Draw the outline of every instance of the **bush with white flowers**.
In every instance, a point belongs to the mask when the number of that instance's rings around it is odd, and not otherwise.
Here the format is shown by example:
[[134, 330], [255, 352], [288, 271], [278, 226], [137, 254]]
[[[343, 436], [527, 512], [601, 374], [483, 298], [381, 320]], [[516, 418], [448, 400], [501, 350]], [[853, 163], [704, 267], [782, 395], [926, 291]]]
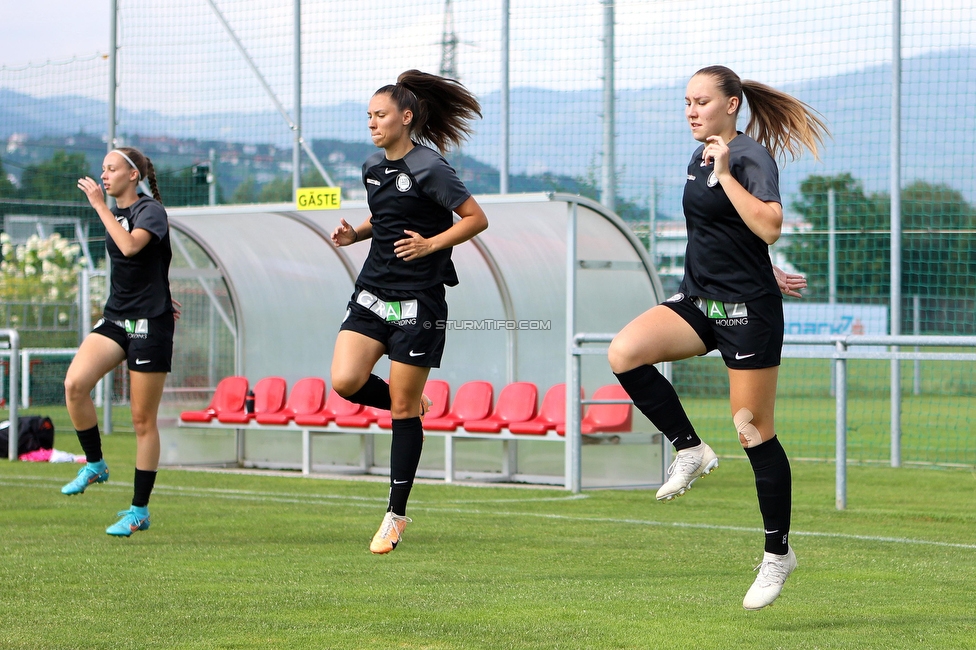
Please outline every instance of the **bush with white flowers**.
[[7, 301], [47, 302], [72, 301], [77, 298], [79, 270], [87, 263], [81, 253], [81, 247], [76, 243], [71, 243], [56, 233], [45, 239], [32, 235], [25, 244], [13, 245], [8, 234], [2, 233], [0, 237], [0, 299]]

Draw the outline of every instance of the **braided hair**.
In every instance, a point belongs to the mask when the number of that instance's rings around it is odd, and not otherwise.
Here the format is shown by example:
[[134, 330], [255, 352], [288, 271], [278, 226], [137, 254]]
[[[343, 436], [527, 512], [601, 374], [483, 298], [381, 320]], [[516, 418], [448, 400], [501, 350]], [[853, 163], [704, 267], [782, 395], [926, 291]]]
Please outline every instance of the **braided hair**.
[[153, 165], [150, 159], [138, 150], [132, 147], [118, 147], [117, 151], [123, 152], [134, 165], [141, 177], [147, 181], [150, 189], [155, 200], [162, 203], [157, 183], [156, 173]]

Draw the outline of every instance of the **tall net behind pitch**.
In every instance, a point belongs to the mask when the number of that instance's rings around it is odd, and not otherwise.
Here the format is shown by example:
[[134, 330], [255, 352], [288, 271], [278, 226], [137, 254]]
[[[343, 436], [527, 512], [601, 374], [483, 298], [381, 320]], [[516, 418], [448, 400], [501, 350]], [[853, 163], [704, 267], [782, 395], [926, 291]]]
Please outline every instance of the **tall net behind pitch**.
[[[684, 234], [681, 206], [686, 166], [695, 147], [683, 115], [685, 84], [696, 69], [716, 63], [795, 95], [822, 114], [832, 133], [818, 161], [809, 154], [780, 168], [785, 232], [771, 251], [776, 265], [806, 274], [810, 285], [802, 300], [787, 299], [787, 333], [976, 334], [976, 207], [976, 173], [970, 162], [976, 128], [976, 51], [972, 46], [976, 18], [966, 0], [903, 0], [901, 4], [901, 242], [901, 278], [896, 306], [891, 304], [891, 201], [892, 2], [817, 0], [802, 5], [773, 0], [731, 4], [710, 0], [691, 11], [679, 2], [614, 1], [614, 104], [606, 105], [603, 93], [606, 1], [511, 0], [509, 13], [510, 153], [511, 191], [557, 191], [614, 197], [615, 209], [647, 243], [666, 288], [675, 291], [683, 270]], [[295, 110], [293, 2], [283, 0], [120, 0], [118, 140], [144, 149], [156, 162], [164, 202], [173, 205], [290, 201]], [[362, 198], [360, 164], [374, 149], [368, 139], [364, 109], [371, 93], [409, 67], [456, 76], [480, 97], [485, 114], [471, 140], [450, 158], [474, 193], [498, 192], [501, 163], [502, 1], [453, 0], [425, 4], [392, 2], [379, 11], [355, 2], [305, 3], [302, 10], [302, 119], [304, 140], [346, 198]], [[72, 189], [81, 153], [90, 173], [95, 173], [105, 152], [107, 61], [98, 55], [62, 64], [0, 68], [2, 164], [15, 183], [0, 186], [3, 212], [91, 215]], [[921, 461], [952, 462], [973, 453], [965, 441], [976, 384], [964, 364], [902, 362], [903, 435]], [[815, 422], [832, 402], [827, 362], [787, 360], [779, 386], [781, 430], [801, 456], [830, 457], [830, 427], [794, 427], [789, 422]], [[863, 461], [887, 458], [889, 362], [864, 362], [855, 372], [858, 418], [851, 442]], [[722, 437], [730, 431], [725, 370], [708, 359], [676, 366], [678, 390], [719, 419], [706, 425]], [[614, 118], [613, 188], [603, 187], [605, 119]], [[324, 181], [308, 155], [302, 155], [303, 183]]]

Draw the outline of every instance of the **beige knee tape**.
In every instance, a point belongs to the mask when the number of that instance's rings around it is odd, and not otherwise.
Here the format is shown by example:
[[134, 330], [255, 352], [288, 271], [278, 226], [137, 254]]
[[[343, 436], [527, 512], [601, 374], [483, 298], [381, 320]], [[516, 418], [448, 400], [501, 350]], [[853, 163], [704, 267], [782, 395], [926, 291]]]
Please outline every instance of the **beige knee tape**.
[[750, 448], [762, 444], [763, 440], [760, 432], [752, 423], [754, 416], [752, 412], [746, 408], [742, 408], [734, 415], [733, 420], [738, 433], [740, 442], [744, 448]]

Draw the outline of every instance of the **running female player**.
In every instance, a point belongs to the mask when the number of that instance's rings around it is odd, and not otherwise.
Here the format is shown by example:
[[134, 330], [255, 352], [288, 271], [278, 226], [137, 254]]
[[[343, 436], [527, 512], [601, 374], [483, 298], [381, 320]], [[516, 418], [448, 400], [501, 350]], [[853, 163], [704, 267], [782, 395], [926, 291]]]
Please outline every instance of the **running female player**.
[[[90, 393], [100, 378], [125, 360], [130, 371], [131, 415], [137, 443], [133, 498], [129, 509], [118, 513], [120, 520], [105, 530], [109, 535], [127, 536], [150, 527], [148, 503], [155, 480], [160, 450], [157, 414], [166, 377], [171, 368], [175, 319], [179, 318], [179, 304], [171, 299], [168, 276], [172, 255], [167, 215], [160, 201], [153, 164], [135, 148], [123, 147], [108, 153], [103, 162], [101, 178], [105, 191], [116, 199], [117, 207], [109, 210], [99, 184], [90, 177], [79, 179], [78, 184], [106, 228], [106, 245], [112, 266], [110, 294], [100, 319], [81, 345], [66, 374], [65, 391], [67, 408], [87, 460], [75, 479], [62, 488], [62, 493], [70, 495], [83, 493], [90, 484], [107, 482], [109, 472], [102, 454], [96, 411]], [[139, 193], [139, 183], [145, 178], [154, 197]]]
[[[452, 247], [467, 241], [488, 227], [487, 216], [440, 153], [461, 142], [470, 132], [468, 121], [481, 114], [478, 100], [458, 82], [412, 69], [400, 75], [396, 84], [381, 87], [370, 100], [367, 113], [372, 142], [383, 150], [368, 158], [362, 169], [371, 215], [355, 229], [343, 220], [331, 235], [336, 247], [372, 238], [370, 250], [356, 284], [335, 344], [331, 375], [334, 391], [353, 402], [392, 411], [391, 479], [388, 510], [369, 547], [374, 554], [388, 553], [396, 547], [408, 522], [406, 506], [419, 463], [423, 442], [422, 416], [430, 404], [422, 392], [430, 369], [439, 366], [445, 343], [444, 321], [448, 318], [444, 287], [459, 284], [451, 257]], [[391, 358], [389, 384], [371, 372], [384, 353]]]
[[[827, 131], [822, 121], [804, 104], [790, 96], [755, 81], [743, 81], [727, 67], [715, 66], [700, 70], [690, 79], [685, 96], [686, 114], [694, 139], [702, 143], [689, 162], [683, 200], [688, 236], [684, 276], [679, 293], [634, 319], [613, 339], [608, 354], [611, 368], [638, 408], [667, 436], [677, 451], [666, 482], [657, 493], [657, 500], [670, 500], [685, 493], [698, 478], [718, 467], [718, 457], [697, 435], [672, 386], [652, 364], [684, 359], [719, 349], [728, 368], [732, 419], [753, 469], [765, 531], [765, 551], [756, 580], [742, 601], [745, 609], [759, 609], [775, 601], [797, 562], [788, 540], [791, 511], [791, 473], [787, 456], [775, 434], [773, 418], [776, 386], [784, 332], [782, 294], [795, 295], [806, 285], [802, 276], [786, 274], [772, 266], [767, 248], [780, 237], [783, 215], [775, 157], [785, 153], [795, 159], [805, 146], [818, 158], [818, 147]], [[745, 96], [752, 114], [745, 134], [736, 130], [736, 121]]]

